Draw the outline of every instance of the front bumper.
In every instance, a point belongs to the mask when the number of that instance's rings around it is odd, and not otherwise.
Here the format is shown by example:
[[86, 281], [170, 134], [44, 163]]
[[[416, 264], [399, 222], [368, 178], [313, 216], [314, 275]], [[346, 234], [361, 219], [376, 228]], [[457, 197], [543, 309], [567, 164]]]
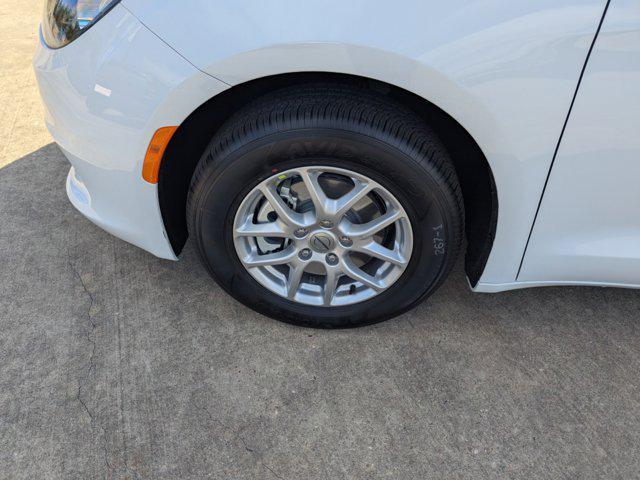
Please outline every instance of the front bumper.
[[144, 181], [141, 176], [143, 160], [150, 140], [157, 129], [166, 126], [180, 125], [193, 110], [229, 86], [199, 71], [154, 35], [122, 6], [117, 6], [79, 39], [62, 49], [51, 50], [41, 41], [34, 59], [34, 68], [45, 107], [47, 127], [72, 165], [67, 181], [67, 193], [73, 205], [92, 221], [109, 232], [162, 258], [172, 259], [176, 257], [167, 238], [159, 206], [157, 186]]

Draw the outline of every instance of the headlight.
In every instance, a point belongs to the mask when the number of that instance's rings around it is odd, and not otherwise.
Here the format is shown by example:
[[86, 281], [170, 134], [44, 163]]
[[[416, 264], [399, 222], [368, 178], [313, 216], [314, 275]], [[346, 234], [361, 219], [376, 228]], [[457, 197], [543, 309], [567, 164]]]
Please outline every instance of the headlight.
[[74, 40], [88, 29], [121, 0], [45, 0], [45, 10], [42, 25], [42, 35], [47, 45], [51, 48], [61, 48]]

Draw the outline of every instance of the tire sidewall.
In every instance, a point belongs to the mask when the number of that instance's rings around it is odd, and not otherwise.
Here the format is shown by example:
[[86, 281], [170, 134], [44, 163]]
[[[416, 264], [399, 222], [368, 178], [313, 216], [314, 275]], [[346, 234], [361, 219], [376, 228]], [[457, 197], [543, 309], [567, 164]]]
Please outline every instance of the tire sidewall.
[[[333, 129], [307, 129], [277, 133], [250, 141], [233, 150], [218, 152], [192, 193], [196, 202], [196, 218], [192, 226], [198, 248], [209, 270], [221, 286], [240, 301], [264, 314], [285, 322], [318, 327], [346, 327], [375, 323], [404, 312], [439, 286], [443, 276], [450, 269], [451, 255], [447, 248], [452, 232], [456, 202], [443, 186], [445, 179], [428, 163], [419, 161], [401, 145], [393, 145], [360, 133]], [[379, 183], [395, 196], [407, 213], [413, 230], [413, 251], [409, 264], [400, 278], [388, 289], [371, 299], [360, 303], [337, 307], [317, 307], [295, 303], [268, 290], [250, 275], [238, 258], [233, 241], [234, 218], [241, 202], [259, 183], [277, 173], [303, 166], [333, 166], [357, 172]]]

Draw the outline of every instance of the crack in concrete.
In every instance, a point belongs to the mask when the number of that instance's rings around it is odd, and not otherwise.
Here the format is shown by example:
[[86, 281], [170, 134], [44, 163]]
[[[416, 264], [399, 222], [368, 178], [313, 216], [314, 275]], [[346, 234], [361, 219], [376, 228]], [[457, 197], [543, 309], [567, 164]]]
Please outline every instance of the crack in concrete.
[[212, 415], [210, 411], [204, 406], [199, 405], [195, 402], [190, 402], [199, 410], [205, 413], [211, 421], [217, 424], [227, 431], [232, 433], [234, 435], [233, 439], [239, 439], [246, 451], [256, 457], [257, 463], [265, 468], [276, 478], [280, 480], [284, 480], [285, 479], [281, 476], [262, 459], [259, 451], [249, 448], [245, 439], [242, 437], [241, 432], [236, 432], [230, 427], [216, 417]]
[[85, 375], [78, 383], [78, 387], [76, 395], [76, 399], [83, 407], [90, 419], [91, 425], [97, 425], [102, 431], [102, 447], [104, 458], [104, 462], [108, 472], [108, 478], [111, 478], [115, 468], [110, 464], [107, 443], [107, 430], [101, 423], [97, 422], [93, 414], [82, 396], [82, 390], [88, 381], [91, 374], [95, 367], [95, 362], [96, 344], [94, 336], [96, 325], [92, 314], [93, 308], [96, 303], [94, 297], [77, 269], [71, 260], [72, 259], [68, 259], [68, 264], [74, 274], [82, 287], [84, 292], [88, 297], [90, 301], [89, 307], [86, 314], [86, 317], [91, 325], [91, 330], [86, 337], [89, 342], [92, 346], [92, 350], [89, 360], [89, 364]]
[[269, 471], [277, 478], [281, 480], [283, 480], [285, 479], [278, 474], [270, 467], [267, 464], [263, 463], [263, 466]]

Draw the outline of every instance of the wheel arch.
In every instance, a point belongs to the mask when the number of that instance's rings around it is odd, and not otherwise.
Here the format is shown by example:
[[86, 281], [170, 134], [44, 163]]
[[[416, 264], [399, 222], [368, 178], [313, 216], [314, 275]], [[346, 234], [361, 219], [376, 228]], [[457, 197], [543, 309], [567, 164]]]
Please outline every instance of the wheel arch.
[[316, 82], [333, 82], [354, 85], [389, 97], [418, 113], [434, 130], [441, 139], [450, 153], [460, 181], [465, 205], [467, 248], [465, 260], [466, 272], [472, 285], [477, 284], [483, 272], [493, 245], [497, 226], [498, 202], [496, 186], [492, 170], [484, 154], [478, 144], [465, 128], [449, 114], [424, 98], [403, 88], [377, 80], [349, 74], [320, 72], [300, 72], [267, 76], [235, 85], [207, 101], [193, 112], [179, 127], [165, 152], [159, 173], [158, 192], [160, 207], [168, 238], [176, 255], [180, 255], [188, 236], [185, 211], [191, 177], [212, 136], [238, 109], [264, 94], [276, 89]]

